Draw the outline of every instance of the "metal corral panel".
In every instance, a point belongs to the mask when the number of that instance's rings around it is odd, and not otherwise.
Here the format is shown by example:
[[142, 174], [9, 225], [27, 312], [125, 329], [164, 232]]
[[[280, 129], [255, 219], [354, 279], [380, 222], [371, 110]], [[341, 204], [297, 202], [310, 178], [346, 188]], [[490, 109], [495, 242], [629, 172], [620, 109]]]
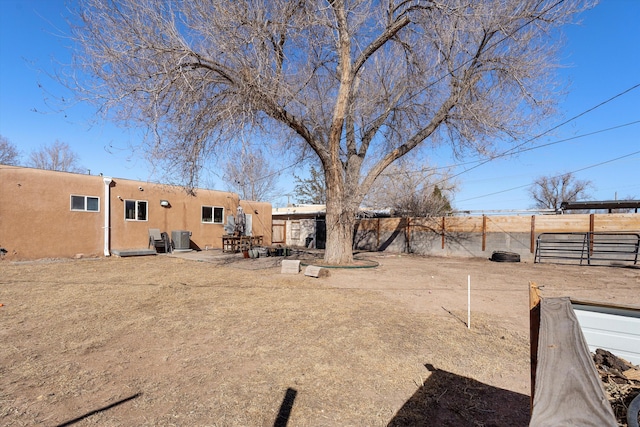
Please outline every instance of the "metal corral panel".
[[640, 365], [640, 308], [629, 308], [594, 304], [575, 301], [572, 305], [579, 322], [590, 351], [595, 352], [596, 348], [601, 348], [636, 365]]

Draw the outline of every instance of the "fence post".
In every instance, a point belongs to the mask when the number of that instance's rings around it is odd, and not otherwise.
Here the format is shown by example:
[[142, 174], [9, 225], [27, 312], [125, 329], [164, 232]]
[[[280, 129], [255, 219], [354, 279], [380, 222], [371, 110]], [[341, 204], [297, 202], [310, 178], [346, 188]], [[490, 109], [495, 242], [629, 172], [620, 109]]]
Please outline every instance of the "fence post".
[[443, 216], [442, 219], [441, 236], [442, 244], [442, 248], [444, 251], [445, 247], [445, 237], [446, 227], [445, 220], [445, 216]]
[[486, 249], [486, 232], [487, 218], [485, 214], [483, 214], [482, 219], [482, 251], [484, 252]]
[[590, 256], [593, 252], [594, 240], [593, 236], [595, 223], [595, 215], [591, 212], [589, 219], [589, 254]]
[[407, 253], [411, 253], [411, 235], [410, 224], [411, 218], [407, 216], [406, 229], [406, 251]]
[[532, 215], [531, 220], [531, 226], [530, 245], [530, 253], [534, 253], [535, 247], [535, 215]]

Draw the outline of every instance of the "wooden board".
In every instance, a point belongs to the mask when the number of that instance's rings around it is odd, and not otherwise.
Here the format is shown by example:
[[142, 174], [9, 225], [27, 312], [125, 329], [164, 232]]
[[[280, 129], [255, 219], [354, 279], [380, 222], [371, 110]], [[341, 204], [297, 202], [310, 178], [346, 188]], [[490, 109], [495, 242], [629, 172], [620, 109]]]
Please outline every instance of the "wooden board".
[[596, 214], [594, 220], [594, 231], [599, 232], [625, 232], [623, 231], [637, 232], [640, 228], [640, 215], [636, 214]]
[[[405, 228], [409, 222], [411, 228], [416, 231], [437, 232], [442, 231], [442, 217], [432, 218], [413, 218], [409, 221], [405, 218], [390, 218], [362, 219], [359, 223], [359, 230], [379, 230], [383, 232], [387, 232]], [[571, 214], [569, 215], [535, 215], [535, 233], [550, 232], [586, 232], [590, 230], [591, 214]], [[637, 232], [640, 228], [640, 214], [594, 214], [593, 219], [593, 231], [600, 232], [606, 231], [613, 232]], [[531, 229], [531, 216], [486, 216], [486, 232], [491, 233], [505, 232], [514, 233], [529, 233]], [[483, 216], [453, 216], [445, 218], [447, 232], [482, 232]]]
[[542, 215], [536, 216], [536, 233], [549, 232], [585, 232], [589, 231], [590, 225], [590, 215], [586, 214], [572, 214], [568, 215]]

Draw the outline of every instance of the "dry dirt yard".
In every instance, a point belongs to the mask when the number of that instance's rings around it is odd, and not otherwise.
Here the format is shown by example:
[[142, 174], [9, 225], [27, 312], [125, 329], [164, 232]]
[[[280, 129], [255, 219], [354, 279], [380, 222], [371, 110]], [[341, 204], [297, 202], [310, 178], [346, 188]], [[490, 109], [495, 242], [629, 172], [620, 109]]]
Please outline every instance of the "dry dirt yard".
[[[244, 259], [215, 257], [211, 251], [186, 255], [9, 263], [0, 260], [0, 425], [11, 426], [455, 426], [524, 426], [528, 424], [529, 398], [528, 285], [535, 280], [545, 296], [570, 296], [582, 299], [640, 305], [640, 268], [589, 267], [518, 263], [494, 263], [484, 259], [457, 259], [381, 254], [365, 255], [380, 264], [376, 269], [331, 269], [329, 277], [319, 278], [280, 274], [279, 258]], [[471, 325], [467, 328], [467, 276], [471, 277]]]

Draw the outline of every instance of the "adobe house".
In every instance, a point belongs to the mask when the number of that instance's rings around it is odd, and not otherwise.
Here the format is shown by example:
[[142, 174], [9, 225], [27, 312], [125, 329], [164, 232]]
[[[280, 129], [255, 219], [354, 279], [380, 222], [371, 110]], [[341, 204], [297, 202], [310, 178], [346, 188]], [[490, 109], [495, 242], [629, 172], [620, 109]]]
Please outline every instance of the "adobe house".
[[[326, 205], [322, 204], [297, 204], [279, 208], [273, 208], [272, 213], [272, 221], [273, 225], [272, 236], [272, 243], [290, 246], [325, 249], [326, 243]], [[392, 212], [390, 209], [376, 209], [360, 208], [359, 213], [359, 218], [379, 218], [391, 216]]]
[[12, 260], [28, 260], [46, 258], [57, 258], [109, 256], [115, 251], [148, 248], [149, 229], [156, 228], [172, 237], [172, 231], [188, 231], [190, 235], [190, 248], [198, 250], [221, 248], [227, 216], [235, 215], [238, 206], [242, 207], [252, 225], [252, 236], [262, 235], [265, 246], [271, 243], [271, 203], [244, 201], [235, 193], [203, 189], [198, 189], [195, 195], [188, 195], [182, 187], [123, 179], [0, 165], [0, 247], [7, 251], [2, 258]]
[[273, 244], [281, 244], [287, 246], [308, 247], [313, 248], [324, 249], [326, 241], [326, 227], [325, 223], [326, 211], [326, 205], [308, 205], [301, 204], [272, 209], [272, 218], [273, 225], [272, 238]]

